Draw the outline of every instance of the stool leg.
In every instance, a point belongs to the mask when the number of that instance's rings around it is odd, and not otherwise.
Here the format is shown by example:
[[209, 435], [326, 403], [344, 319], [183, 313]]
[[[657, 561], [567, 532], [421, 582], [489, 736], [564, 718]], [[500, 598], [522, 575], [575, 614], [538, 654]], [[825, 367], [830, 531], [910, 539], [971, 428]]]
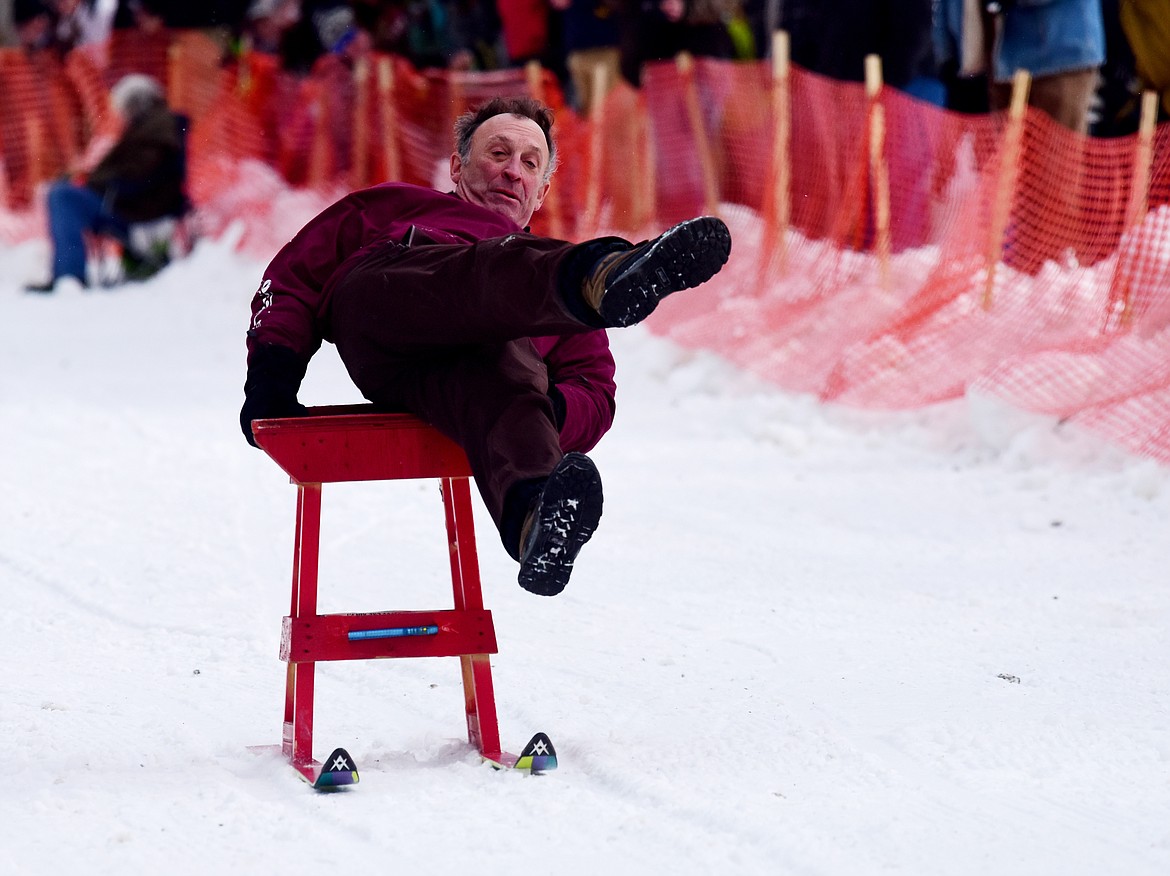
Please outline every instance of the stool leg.
[[[321, 505], [321, 484], [300, 484], [298, 488], [298, 500], [290, 614], [291, 618], [316, 616]], [[287, 669], [282, 751], [294, 763], [306, 763], [312, 761], [313, 704], [314, 696], [315, 663], [311, 662], [290, 662]]]
[[315, 667], [315, 662], [291, 663], [287, 666], [286, 687], [286, 700], [282, 742], [282, 751], [292, 763], [308, 763], [312, 761], [313, 708]]
[[500, 740], [489, 654], [477, 654], [460, 656], [465, 697], [465, 709], [469, 742], [485, 757], [498, 761], [502, 751]]
[[[449, 542], [454, 601], [456, 610], [483, 610], [483, 603], [475, 541], [470, 488], [468, 478], [441, 478], [441, 484]], [[489, 655], [485, 654], [460, 656], [465, 699], [465, 707], [469, 742], [486, 757], [498, 760], [501, 750]]]
[[319, 553], [322, 485], [318, 484], [298, 484], [298, 503], [290, 617], [314, 616], [317, 610], [318, 563]]
[[455, 608], [462, 610], [483, 610], [483, 603], [474, 532], [470, 489], [467, 478], [442, 478], [441, 484], [449, 540], [451, 571], [454, 590]]

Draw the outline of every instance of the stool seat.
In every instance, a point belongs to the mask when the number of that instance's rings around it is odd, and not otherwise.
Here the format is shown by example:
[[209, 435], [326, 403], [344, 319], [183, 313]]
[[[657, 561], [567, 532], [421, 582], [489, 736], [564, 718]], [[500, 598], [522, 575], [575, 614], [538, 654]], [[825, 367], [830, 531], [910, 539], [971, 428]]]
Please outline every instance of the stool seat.
[[[252, 421], [255, 441], [297, 484], [297, 515], [290, 614], [283, 619], [279, 657], [288, 664], [282, 752], [302, 776], [319, 788], [357, 781], [357, 772], [343, 748], [329, 758], [346, 764], [345, 770], [333, 770], [312, 759], [314, 671], [316, 661], [447, 656], [460, 657], [468, 739], [485, 760], [495, 765], [539, 771], [556, 768], [555, 754], [545, 734], [534, 736], [519, 758], [501, 750], [489, 655], [498, 651], [491, 614], [483, 606], [472, 514], [469, 464], [461, 447], [412, 415], [380, 412], [371, 405], [312, 407], [309, 416]], [[454, 603], [454, 609], [318, 615], [317, 597], [322, 485], [326, 483], [406, 479], [438, 477], [444, 506]]]
[[430, 477], [471, 477], [471, 472], [465, 455], [459, 446], [414, 416], [401, 413], [380, 413], [371, 405], [313, 407], [308, 417], [260, 420], [253, 422], [253, 434], [258, 445], [298, 484], [364, 481]]

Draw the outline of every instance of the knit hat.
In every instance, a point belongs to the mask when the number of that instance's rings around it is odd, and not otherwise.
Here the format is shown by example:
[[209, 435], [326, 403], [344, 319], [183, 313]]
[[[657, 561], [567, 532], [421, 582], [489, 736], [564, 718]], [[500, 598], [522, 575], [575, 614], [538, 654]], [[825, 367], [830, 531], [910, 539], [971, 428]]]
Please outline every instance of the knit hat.
[[130, 74], [120, 79], [111, 90], [111, 100], [116, 112], [128, 119], [134, 119], [153, 107], [166, 102], [162, 85], [154, 78], [144, 74]]
[[322, 46], [329, 52], [333, 53], [342, 51], [352, 40], [356, 33], [354, 11], [349, 7], [345, 6], [319, 11], [313, 15], [313, 22]]

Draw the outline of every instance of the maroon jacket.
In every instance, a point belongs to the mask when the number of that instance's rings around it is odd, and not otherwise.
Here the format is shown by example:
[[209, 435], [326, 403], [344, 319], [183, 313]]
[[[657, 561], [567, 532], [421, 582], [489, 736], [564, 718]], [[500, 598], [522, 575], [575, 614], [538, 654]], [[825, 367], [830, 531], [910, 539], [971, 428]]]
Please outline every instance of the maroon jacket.
[[[436, 243], [467, 243], [522, 231], [513, 221], [453, 195], [403, 183], [386, 183], [348, 194], [312, 219], [273, 259], [252, 302], [252, 319], [248, 334], [249, 352], [260, 344], [275, 344], [290, 348], [306, 361], [319, 349], [322, 340], [332, 340], [329, 322], [329, 300], [342, 265], [360, 257], [367, 248], [388, 240], [402, 240], [413, 227]], [[615, 366], [604, 329], [579, 334], [531, 338], [546, 364], [550, 382], [556, 385], [565, 399], [565, 418], [560, 434], [563, 451], [588, 451], [611, 427], [615, 408]]]

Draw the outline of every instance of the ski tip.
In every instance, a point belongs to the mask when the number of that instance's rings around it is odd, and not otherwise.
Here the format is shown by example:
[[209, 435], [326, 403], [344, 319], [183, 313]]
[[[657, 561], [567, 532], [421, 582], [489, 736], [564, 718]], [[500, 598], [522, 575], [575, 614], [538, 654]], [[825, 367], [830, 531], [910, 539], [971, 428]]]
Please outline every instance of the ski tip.
[[548, 736], [542, 732], [537, 732], [524, 748], [514, 767], [519, 770], [528, 770], [534, 773], [546, 772], [557, 769], [557, 758], [555, 750]]
[[352, 758], [344, 748], [336, 748], [323, 763], [321, 772], [313, 783], [314, 789], [326, 789], [359, 783], [359, 775], [355, 764]]

